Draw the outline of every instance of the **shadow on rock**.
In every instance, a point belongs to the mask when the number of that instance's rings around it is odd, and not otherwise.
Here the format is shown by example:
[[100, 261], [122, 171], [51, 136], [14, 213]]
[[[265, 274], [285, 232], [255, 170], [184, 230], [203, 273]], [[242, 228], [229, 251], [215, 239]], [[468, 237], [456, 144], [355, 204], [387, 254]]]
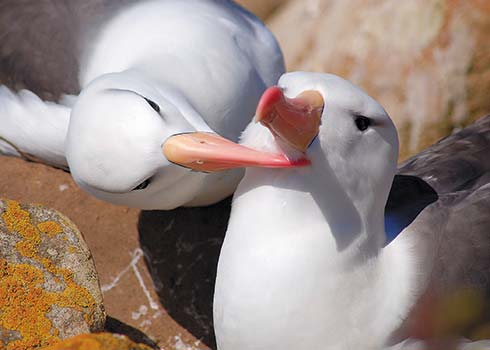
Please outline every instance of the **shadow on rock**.
[[231, 197], [219, 203], [205, 208], [179, 208], [172, 211], [141, 211], [138, 225], [140, 244], [145, 253], [146, 261], [162, 304], [169, 314], [197, 338], [212, 348], [216, 348], [215, 343], [212, 320], [212, 305], [217, 264], [221, 246], [226, 230], [231, 204]]

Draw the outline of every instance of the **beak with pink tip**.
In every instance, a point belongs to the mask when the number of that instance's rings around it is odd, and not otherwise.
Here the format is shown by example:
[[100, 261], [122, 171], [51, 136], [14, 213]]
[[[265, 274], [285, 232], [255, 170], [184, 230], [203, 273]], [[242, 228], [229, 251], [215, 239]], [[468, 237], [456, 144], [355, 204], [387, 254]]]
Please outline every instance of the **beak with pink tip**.
[[[216, 134], [201, 132], [192, 132], [174, 135], [167, 139], [162, 146], [163, 152], [167, 159], [174, 163], [193, 170], [205, 172], [211, 172], [243, 167], [289, 168], [307, 166], [311, 162], [305, 157], [295, 160], [290, 160], [285, 155], [258, 151], [232, 142]], [[268, 128], [279, 139], [298, 150], [304, 152], [318, 133], [323, 107], [323, 98], [317, 91], [307, 91], [292, 99], [285, 97], [280, 88], [272, 87], [265, 91], [257, 107], [256, 120]]]

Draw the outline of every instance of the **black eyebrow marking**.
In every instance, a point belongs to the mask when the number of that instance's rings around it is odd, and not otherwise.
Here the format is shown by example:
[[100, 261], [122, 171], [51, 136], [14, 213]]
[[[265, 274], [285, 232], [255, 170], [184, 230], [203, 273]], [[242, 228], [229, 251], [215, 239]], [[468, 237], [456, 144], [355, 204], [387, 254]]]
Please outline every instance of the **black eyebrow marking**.
[[162, 119], [166, 119], [160, 114], [160, 107], [157, 103], [141, 94], [135, 91], [126, 89], [116, 88], [109, 88], [111, 89], [106, 89], [107, 91], [126, 92], [132, 93], [144, 99], [152, 108], [154, 110], [158, 113], [159, 113], [162, 118]]
[[160, 108], [158, 104], [151, 100], [145, 97], [144, 98], [147, 102], [152, 108], [153, 109], [158, 113], [160, 113]]

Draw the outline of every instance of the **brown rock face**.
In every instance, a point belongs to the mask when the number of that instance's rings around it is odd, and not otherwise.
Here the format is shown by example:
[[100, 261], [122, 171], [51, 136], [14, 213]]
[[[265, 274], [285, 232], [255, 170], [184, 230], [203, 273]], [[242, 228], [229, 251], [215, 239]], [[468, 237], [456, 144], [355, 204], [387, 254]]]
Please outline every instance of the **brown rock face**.
[[386, 0], [349, 0], [345, 1], [325, 0], [312, 1], [292, 0], [279, 10], [269, 21], [269, 26], [277, 36], [284, 52], [289, 70], [307, 70], [333, 73], [344, 77], [359, 85], [382, 104], [395, 121], [401, 138], [401, 158], [405, 157], [428, 146], [454, 129], [467, 124], [490, 111], [490, 100], [487, 93], [490, 89], [490, 8], [489, 2], [478, 0], [420, 0], [408, 1]]
[[278, 7], [286, 3], [289, 0], [237, 0], [236, 2], [247, 9], [252, 12], [263, 20], [270, 16]]
[[99, 331], [103, 329], [105, 318], [97, 276], [91, 255], [78, 229], [65, 217], [58, 212], [34, 205], [22, 205], [15, 201], [3, 200], [0, 204], [0, 311], [0, 340], [1, 348], [10, 349], [35, 349], [55, 343], [61, 339], [92, 331]]
[[87, 349], [94, 350], [150, 350], [153, 349], [143, 344], [137, 344], [133, 342], [126, 337], [121, 335], [106, 333], [100, 333], [96, 334], [87, 334], [79, 335], [47, 348], [44, 350], [83, 350]]

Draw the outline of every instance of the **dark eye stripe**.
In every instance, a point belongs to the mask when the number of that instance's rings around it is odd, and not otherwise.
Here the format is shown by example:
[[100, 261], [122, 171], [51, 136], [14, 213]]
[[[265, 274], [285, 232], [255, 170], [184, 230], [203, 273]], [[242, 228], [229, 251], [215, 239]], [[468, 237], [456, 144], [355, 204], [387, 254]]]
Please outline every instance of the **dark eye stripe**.
[[151, 180], [147, 179], [141, 183], [133, 189], [133, 191], [136, 190], [141, 190], [147, 188], [150, 183], [150, 181]]
[[372, 123], [372, 121], [370, 118], [363, 116], [357, 116], [355, 119], [355, 123], [357, 128], [361, 131], [365, 131]]
[[153, 101], [146, 98], [145, 99], [147, 102], [152, 108], [153, 109], [158, 113], [160, 112], [160, 107]]

